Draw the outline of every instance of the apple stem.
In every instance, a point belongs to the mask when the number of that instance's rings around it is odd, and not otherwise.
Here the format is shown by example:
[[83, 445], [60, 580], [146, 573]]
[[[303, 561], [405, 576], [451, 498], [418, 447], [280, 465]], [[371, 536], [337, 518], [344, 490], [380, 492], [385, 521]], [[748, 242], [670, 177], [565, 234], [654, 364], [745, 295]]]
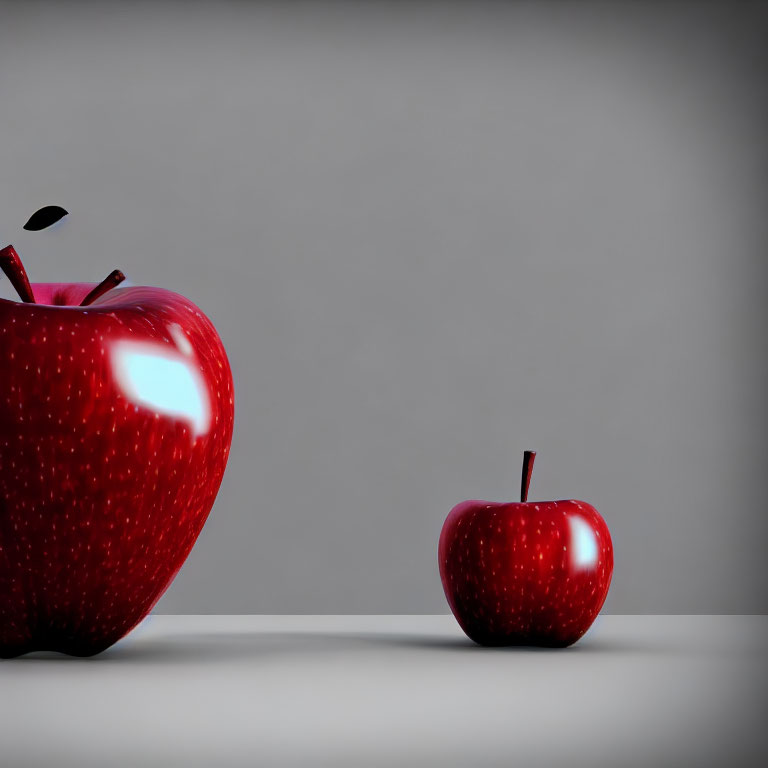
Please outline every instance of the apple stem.
[[528, 497], [529, 487], [531, 478], [536, 455], [536, 451], [524, 451], [524, 455], [522, 471], [521, 492], [521, 502], [526, 502]]
[[23, 302], [28, 303], [36, 303], [27, 275], [20, 258], [14, 247], [11, 244], [0, 250], [0, 268], [6, 275], [14, 288]]
[[91, 304], [107, 292], [121, 283], [125, 280], [125, 276], [121, 271], [116, 269], [111, 272], [105, 279], [91, 290], [82, 301], [80, 306], [86, 306]]

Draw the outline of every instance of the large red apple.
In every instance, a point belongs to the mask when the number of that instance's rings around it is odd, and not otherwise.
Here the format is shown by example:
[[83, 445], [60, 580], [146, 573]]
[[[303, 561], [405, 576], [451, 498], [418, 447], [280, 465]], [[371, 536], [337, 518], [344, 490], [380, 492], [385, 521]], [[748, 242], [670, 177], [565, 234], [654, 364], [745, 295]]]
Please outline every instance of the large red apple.
[[0, 264], [21, 296], [21, 302], [0, 299], [0, 657], [11, 657], [35, 650], [53, 650], [80, 656], [98, 653], [125, 635], [151, 610], [185, 561], [210, 511], [222, 479], [230, 447], [233, 425], [233, 382], [225, 350], [212, 324], [192, 302], [170, 291], [148, 287], [116, 287], [124, 277], [116, 270], [101, 284], [30, 284], [16, 253], [10, 245], [0, 252]]
[[572, 500], [526, 502], [535, 453], [528, 451], [525, 455], [520, 503], [494, 503], [482, 501], [465, 501], [451, 510], [444, 524], [439, 541], [439, 565], [442, 582], [449, 605], [461, 627], [472, 640], [483, 645], [530, 645], [560, 647], [572, 644], [586, 632], [598, 614], [607, 596], [613, 569], [613, 549], [608, 527], [596, 509], [586, 502]]

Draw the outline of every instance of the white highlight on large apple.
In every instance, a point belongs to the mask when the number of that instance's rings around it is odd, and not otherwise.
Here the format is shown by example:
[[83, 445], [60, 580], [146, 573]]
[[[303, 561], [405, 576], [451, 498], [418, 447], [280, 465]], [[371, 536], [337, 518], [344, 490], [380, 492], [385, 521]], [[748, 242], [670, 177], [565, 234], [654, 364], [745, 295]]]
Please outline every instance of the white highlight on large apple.
[[170, 345], [124, 340], [114, 342], [110, 350], [112, 365], [116, 380], [125, 395], [133, 402], [162, 414], [184, 420], [191, 426], [194, 437], [207, 432], [210, 424], [210, 407], [208, 395], [199, 371], [193, 363], [191, 345], [185, 336], [186, 345], [178, 343], [178, 338], [174, 339], [186, 354], [182, 354]]
[[577, 515], [569, 515], [569, 521], [571, 542], [570, 549], [574, 564], [578, 567], [585, 568], [593, 567], [597, 563], [598, 555], [598, 545], [595, 534], [592, 528], [584, 519]]
[[186, 356], [191, 356], [193, 353], [192, 345], [189, 339], [179, 324], [175, 323], [170, 323], [168, 326], [169, 332], [172, 338], [181, 352]]

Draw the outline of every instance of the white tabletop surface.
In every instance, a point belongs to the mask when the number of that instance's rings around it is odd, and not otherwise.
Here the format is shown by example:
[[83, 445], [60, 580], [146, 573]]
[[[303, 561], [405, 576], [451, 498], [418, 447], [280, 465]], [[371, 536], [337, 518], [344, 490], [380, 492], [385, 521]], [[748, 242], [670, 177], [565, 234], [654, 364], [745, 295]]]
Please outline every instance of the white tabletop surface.
[[123, 641], [100, 656], [83, 660], [42, 653], [0, 663], [0, 764], [5, 768], [24, 766], [308, 766], [558, 766], [768, 766], [768, 616], [602, 616], [580, 642], [566, 650], [482, 649], [466, 640], [451, 616], [153, 616]]

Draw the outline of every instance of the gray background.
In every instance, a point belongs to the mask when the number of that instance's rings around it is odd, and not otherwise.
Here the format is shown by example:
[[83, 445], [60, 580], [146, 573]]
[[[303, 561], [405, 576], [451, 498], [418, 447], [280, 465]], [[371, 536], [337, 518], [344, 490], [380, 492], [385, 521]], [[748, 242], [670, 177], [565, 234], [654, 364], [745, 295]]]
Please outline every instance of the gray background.
[[[442, 612], [447, 610], [437, 574], [435, 542], [450, 506], [465, 498], [514, 499], [523, 448], [539, 449], [532, 496], [583, 498], [600, 508], [614, 535], [616, 570], [607, 608], [611, 612], [766, 612], [766, 447], [765, 258], [768, 187], [766, 5], [522, 4], [141, 3], [137, 4], [4, 3], [0, 5], [0, 240], [16, 244], [34, 280], [98, 280], [118, 266], [134, 281], [170, 287], [194, 299], [215, 322], [228, 349], [237, 389], [235, 446], [219, 499], [195, 550], [158, 609], [165, 612]], [[34, 209], [55, 202], [73, 214], [51, 232], [27, 233], [20, 228]]]

